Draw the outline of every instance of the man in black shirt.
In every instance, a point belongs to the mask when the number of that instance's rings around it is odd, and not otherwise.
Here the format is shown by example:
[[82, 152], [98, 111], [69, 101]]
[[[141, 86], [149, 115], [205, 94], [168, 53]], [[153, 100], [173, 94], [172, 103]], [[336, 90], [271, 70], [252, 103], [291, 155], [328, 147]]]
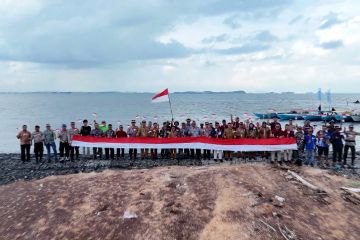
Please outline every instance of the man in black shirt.
[[[86, 120], [83, 120], [83, 126], [81, 127], [80, 134], [82, 136], [90, 136], [91, 130], [91, 126], [88, 125], [88, 120], [84, 119]], [[90, 148], [88, 147], [83, 147], [82, 150], [83, 148], [82, 152], [83, 150], [83, 155], [85, 155], [89, 156], [90, 154]]]

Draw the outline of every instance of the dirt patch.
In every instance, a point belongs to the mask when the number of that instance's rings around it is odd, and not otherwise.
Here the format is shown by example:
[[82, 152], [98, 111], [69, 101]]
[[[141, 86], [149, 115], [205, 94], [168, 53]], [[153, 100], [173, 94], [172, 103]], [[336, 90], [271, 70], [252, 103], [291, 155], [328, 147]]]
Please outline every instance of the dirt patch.
[[14, 183], [0, 186], [0, 233], [1, 239], [285, 239], [284, 235], [293, 239], [359, 239], [360, 206], [346, 200], [340, 187], [356, 185], [355, 181], [336, 175], [331, 175], [325, 170], [306, 168], [293, 169], [306, 180], [326, 191], [326, 196], [316, 193], [288, 176], [286, 169], [275, 168], [265, 164], [244, 164], [201, 167], [171, 167], [142, 170], [117, 171], [107, 170], [101, 173], [78, 174], [62, 176], [54, 176], [38, 180]]

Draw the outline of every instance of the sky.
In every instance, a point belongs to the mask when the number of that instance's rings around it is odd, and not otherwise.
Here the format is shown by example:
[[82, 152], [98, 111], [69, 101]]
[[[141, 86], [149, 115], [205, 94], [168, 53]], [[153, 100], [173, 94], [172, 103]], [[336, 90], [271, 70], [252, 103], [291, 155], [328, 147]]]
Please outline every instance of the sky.
[[143, 0], [139, 1], [121, 0], [0, 0], [0, 91], [120, 91], [157, 92], [167, 87], [171, 91], [223, 91], [244, 90], [248, 92], [288, 91], [299, 92], [316, 91], [319, 87], [336, 92], [360, 92], [360, 1], [354, 0], [193, 0]]

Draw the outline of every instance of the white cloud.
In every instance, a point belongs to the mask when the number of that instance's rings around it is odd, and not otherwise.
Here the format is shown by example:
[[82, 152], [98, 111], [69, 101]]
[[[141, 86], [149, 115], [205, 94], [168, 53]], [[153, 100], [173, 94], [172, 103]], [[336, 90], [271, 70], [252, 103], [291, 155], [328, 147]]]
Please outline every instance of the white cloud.
[[85, 91], [119, 90], [124, 91], [156, 91], [166, 86], [174, 90], [232, 90], [244, 89], [250, 91], [311, 91], [325, 84], [324, 88], [336, 87], [337, 91], [353, 91], [352, 83], [360, 77], [357, 66], [360, 62], [358, 55], [360, 48], [360, 3], [354, 0], [304, 1], [267, 0], [229, 1], [210, 0], [206, 2], [199, 0], [189, 1], [149, 0], [138, 2], [128, 0], [120, 1], [75, 0], [71, 1], [49, 0], [1, 0], [0, 8], [0, 91], [70, 90]]

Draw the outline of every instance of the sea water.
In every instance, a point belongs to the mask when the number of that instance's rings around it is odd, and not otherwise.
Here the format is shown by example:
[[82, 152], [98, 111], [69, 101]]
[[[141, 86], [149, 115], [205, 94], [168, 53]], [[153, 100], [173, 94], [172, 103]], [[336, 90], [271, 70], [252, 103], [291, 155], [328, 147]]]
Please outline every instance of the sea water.
[[[49, 122], [54, 130], [59, 129], [64, 122], [69, 126], [71, 121], [75, 121], [78, 128], [82, 125], [82, 120], [87, 118], [91, 124], [95, 120], [99, 122], [105, 120], [116, 128], [121, 124], [126, 128], [133, 118], [139, 122], [144, 120], [161, 123], [167, 120], [171, 120], [170, 108], [168, 103], [151, 103], [152, 93], [0, 93], [0, 116], [1, 124], [0, 153], [12, 153], [19, 152], [19, 140], [15, 138], [22, 125], [26, 123], [32, 132], [35, 125], [40, 125], [41, 130], [45, 130], [45, 124]], [[230, 115], [238, 116], [243, 120], [249, 119], [254, 122], [259, 121], [251, 113], [258, 112], [265, 112], [272, 108], [279, 112], [286, 112], [292, 109], [311, 109], [316, 110], [319, 104], [315, 94], [295, 94], [289, 93], [285, 94], [267, 93], [260, 94], [224, 93], [179, 93], [170, 95], [175, 120], [184, 121], [188, 117], [198, 122], [230, 120]], [[360, 106], [350, 103], [360, 98], [360, 94], [333, 94], [332, 105], [338, 110], [354, 109]], [[324, 111], [329, 108], [325, 101], [322, 105]], [[360, 124], [355, 124], [355, 130], [360, 131]], [[315, 123], [319, 129], [322, 123]], [[303, 120], [297, 123], [302, 124]]]

